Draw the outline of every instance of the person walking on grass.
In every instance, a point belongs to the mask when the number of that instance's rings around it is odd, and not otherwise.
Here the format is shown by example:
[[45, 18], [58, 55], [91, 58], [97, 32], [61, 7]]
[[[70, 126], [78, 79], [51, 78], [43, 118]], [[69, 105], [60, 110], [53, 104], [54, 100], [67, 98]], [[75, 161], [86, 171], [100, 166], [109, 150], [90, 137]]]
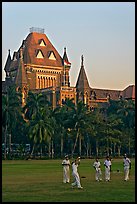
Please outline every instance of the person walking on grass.
[[109, 156], [107, 156], [105, 162], [104, 160], [105, 172], [105, 179], [106, 181], [110, 181], [110, 177], [111, 167], [111, 161]]
[[72, 175], [74, 179], [74, 181], [71, 185], [73, 189], [74, 186], [78, 186], [76, 187], [80, 189], [84, 188], [81, 186], [80, 179], [78, 171], [78, 167], [80, 163], [80, 157], [79, 157], [74, 161], [72, 163]]
[[124, 166], [124, 181], [130, 180], [129, 179], [129, 171], [131, 168], [131, 162], [129, 158], [128, 158], [126, 154], [124, 154], [123, 164]]
[[100, 162], [98, 158], [96, 158], [95, 163], [94, 161], [93, 166], [95, 170], [95, 180], [98, 181], [102, 181], [102, 177], [101, 179], [102, 174], [101, 170], [101, 166]]
[[70, 163], [68, 155], [66, 155], [64, 160], [62, 161], [63, 171], [63, 183], [69, 183], [70, 181]]

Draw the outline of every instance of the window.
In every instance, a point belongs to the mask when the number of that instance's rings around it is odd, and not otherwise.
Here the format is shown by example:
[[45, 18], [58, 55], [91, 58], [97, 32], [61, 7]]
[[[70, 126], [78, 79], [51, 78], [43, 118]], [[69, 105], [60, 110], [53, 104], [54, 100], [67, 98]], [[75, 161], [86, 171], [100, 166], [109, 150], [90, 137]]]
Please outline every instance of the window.
[[56, 60], [56, 57], [53, 51], [50, 51], [48, 54], [48, 58], [51, 60]]
[[44, 56], [41, 50], [37, 50], [36, 53], [36, 57], [38, 58], [42, 58], [40, 59], [44, 58]]
[[39, 45], [42, 46], [46, 46], [46, 44], [44, 40], [42, 39], [39, 40]]

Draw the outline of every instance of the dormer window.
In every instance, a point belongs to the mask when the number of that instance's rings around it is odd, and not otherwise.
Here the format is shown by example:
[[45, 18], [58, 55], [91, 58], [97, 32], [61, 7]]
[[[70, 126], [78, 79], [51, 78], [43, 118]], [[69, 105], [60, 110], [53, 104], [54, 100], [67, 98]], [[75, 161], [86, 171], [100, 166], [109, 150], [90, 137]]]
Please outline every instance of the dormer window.
[[36, 53], [36, 57], [41, 59], [45, 57], [44, 56], [41, 50], [37, 50]]
[[42, 46], [46, 46], [46, 44], [44, 40], [42, 39], [39, 40], [39, 45]]
[[53, 51], [50, 51], [48, 54], [48, 58], [51, 60], [56, 60], [56, 57]]

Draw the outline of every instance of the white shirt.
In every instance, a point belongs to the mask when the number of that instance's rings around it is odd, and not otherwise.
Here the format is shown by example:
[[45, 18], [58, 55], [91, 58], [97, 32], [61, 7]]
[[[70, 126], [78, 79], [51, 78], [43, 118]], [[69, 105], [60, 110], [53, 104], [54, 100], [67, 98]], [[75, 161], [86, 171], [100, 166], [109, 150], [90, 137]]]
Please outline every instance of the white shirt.
[[124, 167], [129, 167], [131, 162], [129, 158], [125, 158], [123, 159]]
[[[109, 169], [111, 165], [111, 161], [110, 160], [105, 160], [104, 164], [106, 168], [108, 167]], [[107, 167], [106, 166], [107, 166]]]
[[78, 172], [77, 173], [78, 164], [73, 163], [72, 166], [72, 173], [77, 174]]
[[70, 161], [65, 159], [62, 161], [62, 165], [65, 166], [69, 166], [70, 165]]
[[94, 167], [99, 170], [100, 168], [100, 162], [98, 161], [99, 162], [95, 161], [93, 165], [93, 167]]

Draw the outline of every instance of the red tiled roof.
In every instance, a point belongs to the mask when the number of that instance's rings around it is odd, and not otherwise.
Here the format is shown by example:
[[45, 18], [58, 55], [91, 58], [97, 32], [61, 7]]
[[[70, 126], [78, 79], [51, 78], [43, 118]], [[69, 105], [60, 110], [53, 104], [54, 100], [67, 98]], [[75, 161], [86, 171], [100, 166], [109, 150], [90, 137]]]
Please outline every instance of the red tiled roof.
[[[62, 66], [62, 59], [58, 52], [49, 40], [47, 36], [45, 34], [33, 32], [29, 34], [24, 42], [25, 42], [24, 51], [24, 64], [31, 64], [47, 66], [53, 66], [58, 67]], [[38, 50], [41, 50], [44, 56], [44, 58], [38, 58], [37, 59], [36, 54]], [[56, 60], [49, 59], [48, 53], [52, 51], [54, 53]], [[40, 41], [42, 40], [44, 41], [46, 45], [44, 46], [40, 46]]]

